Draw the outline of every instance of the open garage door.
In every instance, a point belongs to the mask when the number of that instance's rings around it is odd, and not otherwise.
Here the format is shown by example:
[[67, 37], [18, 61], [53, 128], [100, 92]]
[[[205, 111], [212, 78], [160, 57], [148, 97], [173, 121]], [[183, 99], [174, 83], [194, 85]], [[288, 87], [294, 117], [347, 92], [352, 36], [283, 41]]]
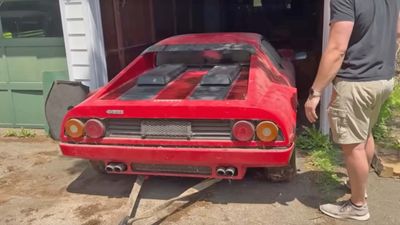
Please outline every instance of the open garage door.
[[300, 97], [306, 97], [308, 89], [316, 73], [321, 52], [322, 46], [323, 20], [323, 8], [324, 2], [319, 0], [128, 0], [114, 0], [110, 1], [102, 0], [101, 5], [109, 79], [113, 78], [116, 74], [146, 48], [157, 41], [176, 34], [210, 32], [253, 32], [262, 34], [277, 48], [289, 48], [299, 51], [305, 51], [309, 54], [307, 59], [295, 63], [297, 74], [297, 82]]

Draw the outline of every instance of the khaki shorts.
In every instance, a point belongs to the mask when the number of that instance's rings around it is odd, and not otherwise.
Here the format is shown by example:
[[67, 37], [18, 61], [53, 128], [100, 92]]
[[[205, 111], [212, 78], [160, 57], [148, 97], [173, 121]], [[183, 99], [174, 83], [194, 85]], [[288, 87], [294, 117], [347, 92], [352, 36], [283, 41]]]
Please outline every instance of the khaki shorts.
[[339, 144], [356, 144], [365, 142], [371, 132], [373, 127], [377, 121], [379, 116], [380, 110], [383, 104], [389, 96], [393, 89], [394, 85], [394, 79], [388, 80], [369, 81], [363, 82], [354, 82], [336, 78], [334, 81], [334, 89], [331, 102], [328, 111], [328, 115], [333, 138], [334, 141]]

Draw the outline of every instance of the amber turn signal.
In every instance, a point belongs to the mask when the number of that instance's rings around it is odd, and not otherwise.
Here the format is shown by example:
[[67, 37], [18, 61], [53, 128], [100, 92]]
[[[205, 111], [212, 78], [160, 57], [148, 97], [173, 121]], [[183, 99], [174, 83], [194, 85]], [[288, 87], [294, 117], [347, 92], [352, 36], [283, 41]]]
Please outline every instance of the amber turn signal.
[[83, 136], [84, 134], [84, 123], [81, 121], [77, 119], [69, 119], [65, 124], [65, 132], [68, 137], [73, 138], [79, 138]]
[[272, 122], [268, 121], [263, 121], [258, 124], [256, 128], [256, 132], [257, 136], [261, 141], [268, 142], [275, 141], [278, 136], [278, 128], [276, 124]]

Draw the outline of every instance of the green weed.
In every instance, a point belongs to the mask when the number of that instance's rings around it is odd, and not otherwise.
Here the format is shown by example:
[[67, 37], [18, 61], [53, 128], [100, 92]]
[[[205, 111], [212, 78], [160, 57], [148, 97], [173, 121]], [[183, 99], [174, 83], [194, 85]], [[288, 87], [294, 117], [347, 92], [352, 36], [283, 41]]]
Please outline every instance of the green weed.
[[7, 130], [3, 136], [6, 137], [12, 137], [27, 138], [31, 138], [36, 136], [36, 133], [34, 131], [22, 128], [19, 130], [13, 129]]
[[18, 136], [18, 132], [15, 130], [7, 130], [3, 136], [6, 137], [17, 137]]
[[317, 178], [317, 183], [324, 192], [330, 191], [340, 185], [340, 180], [336, 173], [336, 169], [339, 164], [338, 160], [338, 156], [339, 150], [333, 146], [328, 136], [323, 134], [318, 130], [314, 127], [305, 127], [303, 133], [299, 135], [296, 141], [297, 147], [310, 156], [311, 164], [322, 172]]
[[396, 81], [395, 87], [391, 95], [382, 107], [377, 123], [373, 130], [373, 134], [376, 141], [381, 144], [387, 147], [395, 148], [400, 150], [399, 146], [395, 139], [390, 135], [390, 127], [389, 125], [395, 115], [400, 115], [400, 81], [399, 77]]
[[30, 130], [29, 130], [22, 128], [19, 133], [19, 136], [17, 137], [26, 138], [35, 137], [36, 135], [36, 133], [34, 131]]

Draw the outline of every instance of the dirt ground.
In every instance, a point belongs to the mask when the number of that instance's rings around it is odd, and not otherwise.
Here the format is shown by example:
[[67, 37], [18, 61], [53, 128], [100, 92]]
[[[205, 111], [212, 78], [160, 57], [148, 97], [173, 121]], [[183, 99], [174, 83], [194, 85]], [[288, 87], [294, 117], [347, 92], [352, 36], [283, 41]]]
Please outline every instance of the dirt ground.
[[[128, 198], [130, 190], [135, 180], [135, 176], [120, 176], [98, 175], [89, 167], [86, 161], [62, 157], [56, 143], [41, 137], [30, 140], [8, 138], [0, 138], [0, 224], [19, 225], [23, 224], [34, 225], [69, 225], [80, 224], [84, 225], [117, 224], [127, 212], [123, 207]], [[332, 224], [342, 225], [362, 223], [343, 220], [333, 220], [321, 214], [318, 210], [318, 205], [330, 199], [337, 200], [347, 198], [346, 189], [342, 188], [329, 193], [320, 193], [314, 181], [319, 172], [304, 168], [304, 158], [298, 158], [300, 168], [299, 175], [290, 183], [274, 184], [259, 180], [251, 175], [241, 181], [223, 181], [208, 189], [189, 202], [182, 209], [156, 224], [248, 224], [289, 225]], [[371, 172], [368, 192], [371, 220], [362, 224], [379, 225], [400, 225], [400, 180], [379, 178]], [[170, 198], [174, 197], [201, 180], [197, 179], [152, 177], [145, 181], [141, 194], [138, 215]]]

